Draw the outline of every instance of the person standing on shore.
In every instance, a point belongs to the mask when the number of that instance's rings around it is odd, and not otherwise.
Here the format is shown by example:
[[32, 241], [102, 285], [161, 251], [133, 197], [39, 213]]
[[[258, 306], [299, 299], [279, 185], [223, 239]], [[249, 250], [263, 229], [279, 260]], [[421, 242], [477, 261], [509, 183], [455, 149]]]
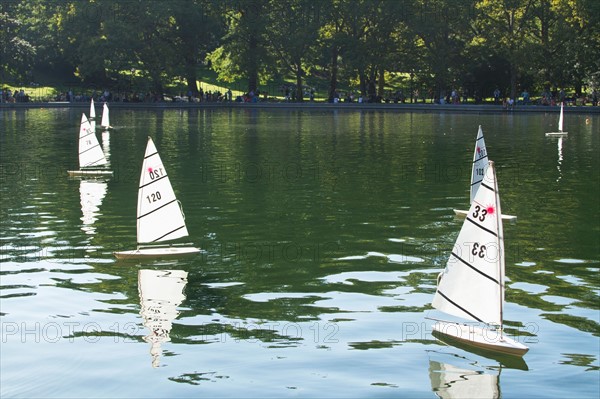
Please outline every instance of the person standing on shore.
[[495, 104], [499, 104], [500, 94], [501, 94], [499, 89], [497, 86], [493, 93], [494, 98], [494, 102]]

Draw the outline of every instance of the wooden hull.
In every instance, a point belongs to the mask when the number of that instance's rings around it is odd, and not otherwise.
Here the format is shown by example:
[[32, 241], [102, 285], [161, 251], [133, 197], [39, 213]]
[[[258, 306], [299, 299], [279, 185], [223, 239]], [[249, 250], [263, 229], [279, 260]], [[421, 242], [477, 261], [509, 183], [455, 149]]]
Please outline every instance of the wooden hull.
[[170, 246], [168, 247], [152, 247], [138, 248], [134, 250], [126, 251], [118, 251], [113, 253], [117, 259], [124, 260], [153, 259], [174, 258], [198, 255], [200, 253], [200, 249], [193, 247], [186, 247]]
[[67, 171], [68, 175], [71, 176], [111, 176], [113, 175], [113, 171], [109, 170], [77, 170], [73, 171]]
[[476, 348], [493, 352], [516, 356], [523, 356], [529, 349], [529, 348], [503, 334], [500, 334], [500, 330], [492, 330], [483, 328], [478, 326], [468, 325], [451, 322], [438, 321], [433, 327], [434, 336], [438, 336], [447, 343], [451, 343], [455, 341], [458, 343], [468, 345]]
[[563, 137], [568, 136], [568, 132], [549, 132], [544, 134], [546, 135], [544, 136], [549, 137]]
[[[459, 210], [455, 209], [453, 210], [456, 216], [464, 218], [467, 215], [468, 211], [464, 210]], [[516, 220], [518, 216], [503, 214], [501, 216], [503, 220]]]

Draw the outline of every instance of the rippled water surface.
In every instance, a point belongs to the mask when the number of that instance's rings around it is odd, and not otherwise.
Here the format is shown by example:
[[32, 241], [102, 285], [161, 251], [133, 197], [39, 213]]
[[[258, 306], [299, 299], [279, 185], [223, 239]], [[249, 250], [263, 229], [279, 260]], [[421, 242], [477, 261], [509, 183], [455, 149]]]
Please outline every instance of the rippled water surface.
[[[77, 168], [77, 137], [81, 110], [72, 109], [1, 110], [0, 115], [0, 261], [0, 321], [1, 325], [0, 390], [1, 397], [309, 397], [462, 397], [476, 393], [481, 397], [597, 397], [600, 392], [600, 312], [599, 116], [566, 114], [567, 139], [546, 138], [558, 119], [552, 114], [475, 114], [262, 110], [112, 110], [113, 132], [97, 134], [115, 174], [107, 180], [70, 179], [65, 171]], [[431, 335], [431, 306], [437, 275], [444, 266], [462, 223], [451, 209], [467, 207], [471, 156], [478, 125], [483, 127], [489, 157], [496, 162], [503, 212], [519, 216], [516, 223], [505, 223], [507, 283], [505, 317], [507, 333], [531, 348], [521, 362], [444, 345]], [[137, 192], [141, 163], [148, 135], [153, 138], [184, 210], [191, 241], [204, 250], [198, 257], [182, 260], [117, 262], [111, 252], [135, 248]]]

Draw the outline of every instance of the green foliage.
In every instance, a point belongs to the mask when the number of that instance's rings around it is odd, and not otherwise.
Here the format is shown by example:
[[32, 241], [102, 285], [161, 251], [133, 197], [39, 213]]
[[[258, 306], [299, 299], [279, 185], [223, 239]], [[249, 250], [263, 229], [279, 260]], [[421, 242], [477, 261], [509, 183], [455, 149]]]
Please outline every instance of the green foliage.
[[[593, 0], [190, 0], [153, 1], [135, 0], [29, 0], [2, 2], [0, 10], [0, 71], [2, 79], [15, 82], [43, 80], [71, 84], [77, 82], [98, 87], [131, 88], [133, 74], [138, 85], [160, 93], [174, 82], [186, 82], [188, 90], [196, 92], [199, 71], [211, 67], [223, 82], [247, 82], [248, 92], [271, 80], [293, 82], [298, 89], [297, 98], [302, 99], [302, 86], [314, 81], [327, 81], [330, 99], [340, 86], [360, 91], [363, 95], [382, 96], [387, 89], [419, 89], [439, 96], [453, 89], [462, 89], [486, 97], [498, 86], [504, 94], [515, 95], [526, 87], [530, 92], [561, 88], [578, 91], [599, 86], [600, 79], [600, 2]], [[387, 82], [392, 75], [406, 78]]]

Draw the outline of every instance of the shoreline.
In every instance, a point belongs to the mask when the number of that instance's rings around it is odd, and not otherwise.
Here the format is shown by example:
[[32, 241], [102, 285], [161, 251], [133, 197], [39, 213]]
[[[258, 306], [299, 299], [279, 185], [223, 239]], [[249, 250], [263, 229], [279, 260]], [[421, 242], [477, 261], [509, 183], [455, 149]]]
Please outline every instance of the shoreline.
[[[526, 105], [516, 106], [511, 110], [504, 109], [502, 105], [486, 104], [473, 105], [467, 104], [422, 104], [356, 103], [316, 103], [312, 102], [298, 103], [273, 103], [269, 102], [245, 103], [230, 102], [226, 103], [199, 103], [177, 102], [143, 103], [109, 102], [110, 108], [135, 109], [205, 109], [228, 108], [258, 109], [309, 110], [364, 111], [392, 111], [425, 112], [479, 113], [536, 113], [557, 112], [561, 109], [558, 105], [554, 106]], [[52, 102], [32, 103], [0, 103], [0, 110], [47, 108], [76, 108], [89, 109], [89, 102]], [[600, 114], [600, 106], [568, 106], [564, 108], [564, 113], [579, 114]]]

